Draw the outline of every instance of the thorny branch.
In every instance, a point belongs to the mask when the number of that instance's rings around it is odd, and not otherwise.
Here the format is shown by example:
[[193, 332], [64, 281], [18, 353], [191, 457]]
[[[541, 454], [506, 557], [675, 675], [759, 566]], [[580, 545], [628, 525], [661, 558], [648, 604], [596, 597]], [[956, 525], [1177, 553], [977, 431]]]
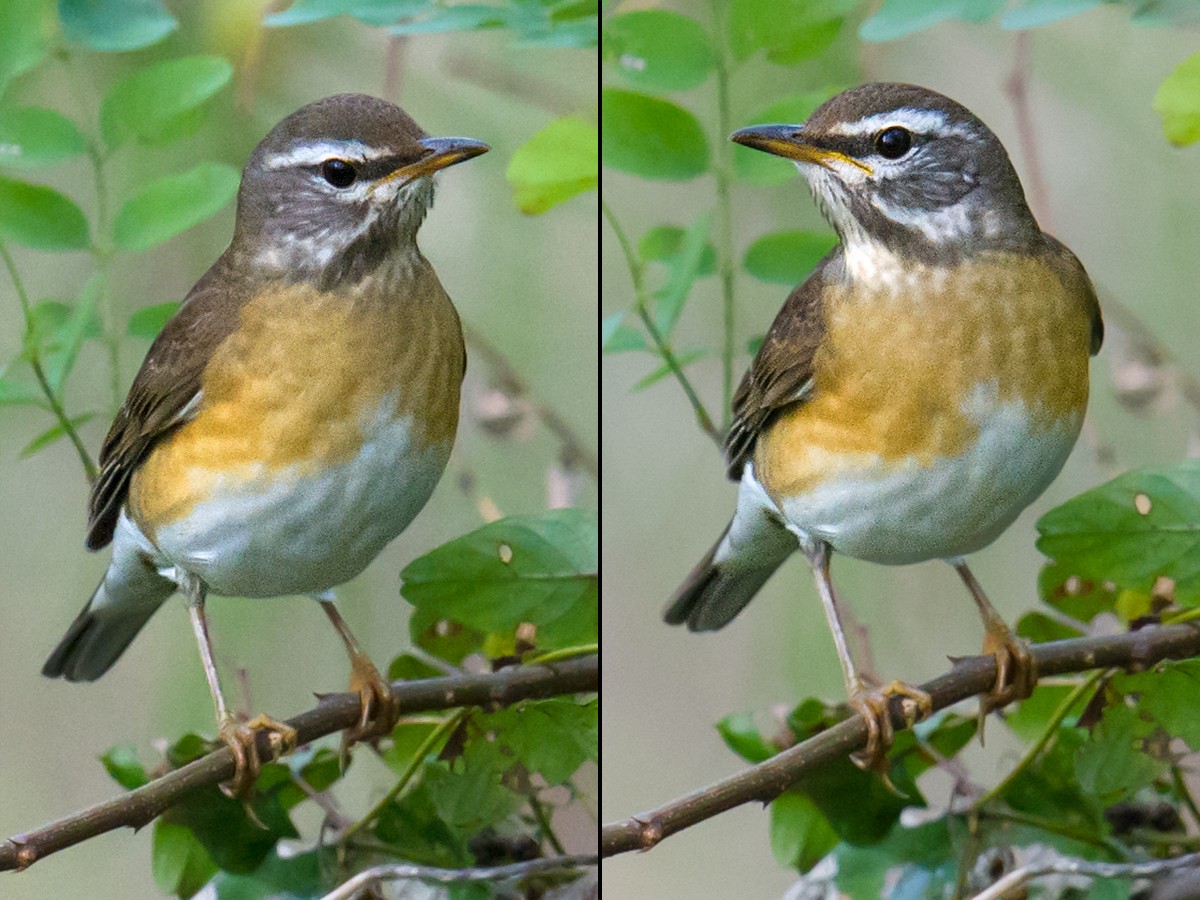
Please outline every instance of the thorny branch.
[[[848, 755], [866, 746], [867, 728], [861, 717], [854, 716], [766, 761], [651, 810], [603, 827], [600, 852], [606, 857], [630, 851], [651, 849], [666, 837], [751, 801], [769, 803], [808, 771], [835, 758]], [[1173, 625], [1147, 628], [1122, 635], [1083, 638], [1038, 644], [1030, 648], [1040, 677], [1076, 673], [1101, 668], [1145, 668], [1163, 660], [1200, 656], [1200, 626]], [[932, 698], [935, 711], [990, 690], [996, 679], [995, 659], [990, 655], [958, 659], [951, 671], [921, 686]], [[907, 728], [900, 698], [893, 698], [890, 710], [895, 729]]]
[[[0, 843], [0, 871], [24, 869], [45, 856], [121, 827], [141, 828], [193, 790], [227, 781], [234, 775], [234, 759], [228, 747], [223, 747], [138, 789]], [[486, 674], [458, 674], [445, 677], [392, 683], [391, 689], [402, 710], [411, 713], [476, 706], [492, 709], [510, 705], [516, 701], [595, 691], [599, 689], [599, 663], [596, 654], [551, 664], [518, 666]], [[297, 732], [297, 746], [355, 725], [360, 717], [360, 698], [355, 692], [324, 695], [316, 707], [287, 720]], [[271, 759], [271, 746], [265, 731], [257, 733], [260, 758]]]

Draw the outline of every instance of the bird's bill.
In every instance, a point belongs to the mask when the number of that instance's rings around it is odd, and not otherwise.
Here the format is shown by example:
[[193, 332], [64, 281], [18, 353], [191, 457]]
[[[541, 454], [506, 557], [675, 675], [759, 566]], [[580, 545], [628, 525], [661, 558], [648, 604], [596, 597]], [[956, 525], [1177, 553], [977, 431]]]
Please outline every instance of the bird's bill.
[[794, 125], [755, 125], [735, 131], [730, 137], [731, 141], [801, 163], [815, 164], [830, 170], [838, 163], [851, 165], [871, 175], [872, 169], [863, 162], [836, 150], [819, 147], [807, 142], [802, 129]]
[[399, 168], [387, 176], [385, 181], [399, 178], [407, 180], [432, 174], [442, 169], [483, 154], [490, 150], [489, 145], [473, 139], [457, 137], [447, 137], [441, 138], [425, 137], [418, 142], [428, 151], [426, 155], [416, 162]]

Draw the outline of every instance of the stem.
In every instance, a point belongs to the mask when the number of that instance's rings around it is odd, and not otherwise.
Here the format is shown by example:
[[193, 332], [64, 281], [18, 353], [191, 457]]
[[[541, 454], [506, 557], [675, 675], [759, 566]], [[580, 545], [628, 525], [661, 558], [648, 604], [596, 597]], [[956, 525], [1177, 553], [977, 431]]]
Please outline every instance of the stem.
[[1194, 823], [1200, 825], [1200, 810], [1197, 806], [1195, 799], [1188, 788], [1178, 765], [1171, 765], [1171, 774], [1173, 787], [1192, 816]]
[[606, 201], [602, 197], [601, 204], [603, 213], [618, 240], [624, 254], [634, 290], [634, 308], [654, 343], [657, 351], [683, 390], [693, 409], [700, 428], [720, 446], [723, 442], [723, 434], [716, 426], [675, 356], [655, 324], [647, 306], [643, 266], [633, 249], [630, 241]]
[[96, 198], [97, 219], [96, 224], [97, 234], [105, 236], [105, 243], [94, 243], [92, 252], [101, 275], [101, 287], [98, 299], [103, 327], [103, 342], [107, 350], [109, 365], [109, 383], [112, 408], [117, 409], [121, 402], [120, 350], [121, 334], [116, 321], [116, 315], [109, 286], [109, 275], [114, 248], [106, 241], [109, 230], [109, 204], [107, 178], [104, 167], [107, 159], [96, 143], [88, 140], [87, 153], [92, 167]]
[[523, 660], [524, 665], [540, 665], [586, 655], [594, 654], [599, 652], [599, 647], [597, 643], [562, 648], [541, 654], [527, 660]]
[[1117, 841], [1101, 837], [1086, 828], [1073, 826], [1054, 819], [1008, 810], [1002, 811], [981, 810], [978, 815], [982, 818], [995, 821], [1026, 825], [1077, 840], [1105, 850], [1121, 858], [1129, 858], [1129, 851]]
[[25, 320], [25, 342], [30, 362], [39, 386], [48, 403], [50, 410], [76, 450], [89, 482], [93, 484], [97, 476], [97, 469], [80, 436], [68, 417], [60, 400], [50, 385], [40, 360], [37, 347], [29, 340], [32, 330], [31, 306], [28, 294], [17, 270], [13, 259], [3, 241], [0, 241], [0, 256], [3, 260], [18, 296]]
[[452, 732], [464, 718], [466, 711], [459, 709], [448, 716], [435, 728], [417, 748], [409, 763], [390, 790], [359, 820], [345, 831], [340, 839], [344, 842], [348, 841], [375, 819], [404, 791], [435, 746]]
[[545, 808], [538, 800], [536, 796], [530, 795], [528, 800], [541, 833], [550, 844], [553, 850], [560, 855], [567, 855], [561, 842], [553, 830], [550, 820]]
[[1028, 768], [1056, 734], [1059, 726], [1072, 708], [1084, 694], [1093, 689], [1098, 682], [1107, 674], [1106, 670], [1097, 670], [1076, 686], [1071, 692], [1059, 705], [1050, 717], [1038, 738], [1026, 751], [1016, 766], [1007, 774], [1005, 778], [982, 796], [975, 805], [977, 809], [982, 807], [993, 801], [1003, 794], [1018, 776]]
[[[717, 206], [719, 222], [719, 277], [722, 293], [723, 322], [722, 369], [722, 431], [727, 431], [731, 422], [734, 370], [734, 360], [736, 355], [734, 282], [735, 272], [733, 262], [730, 153], [728, 142], [722, 140], [713, 169], [717, 187]], [[731, 73], [724, 41], [718, 41], [716, 78], [718, 125], [719, 135], [723, 138], [731, 132], [729, 87]], [[724, 5], [721, 0], [710, 0], [714, 34], [725, 34], [721, 13]]]

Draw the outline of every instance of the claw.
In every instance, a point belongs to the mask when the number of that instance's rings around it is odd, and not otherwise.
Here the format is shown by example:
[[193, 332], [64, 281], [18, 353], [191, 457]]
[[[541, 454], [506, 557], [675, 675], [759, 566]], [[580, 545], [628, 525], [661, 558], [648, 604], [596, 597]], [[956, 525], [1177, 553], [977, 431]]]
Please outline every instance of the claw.
[[232, 751], [235, 763], [235, 774], [231, 780], [221, 785], [222, 792], [227, 796], [245, 801], [251, 794], [263, 762], [259, 757], [257, 737], [259, 729], [268, 729], [271, 754], [268, 763], [293, 750], [296, 746], [297, 732], [291, 726], [261, 714], [249, 722], [240, 723], [231, 716], [224, 719], [219, 725], [218, 739]]
[[928, 693], [914, 686], [895, 680], [883, 690], [869, 688], [859, 680], [852, 692], [849, 702], [851, 708], [863, 718], [868, 731], [867, 745], [862, 749], [851, 755], [851, 760], [861, 769], [878, 773], [892, 793], [900, 793], [891, 782], [888, 773], [887, 753], [893, 741], [894, 733], [890, 712], [890, 702], [893, 697], [903, 697], [902, 707], [906, 721], [909, 727], [931, 714], [933, 710], [933, 701]]
[[399, 717], [399, 708], [387, 682], [366, 654], [353, 655], [349, 689], [360, 696], [361, 714], [357, 724], [343, 732], [340, 759], [341, 766], [345, 770], [349, 757], [349, 749], [355, 742], [378, 739], [391, 733]]
[[1028, 698], [1036, 687], [1038, 676], [1036, 660], [1029, 651], [1026, 643], [1014, 635], [1001, 620], [1000, 627], [988, 627], [981, 653], [994, 656], [997, 670], [996, 682], [988, 693], [981, 696], [979, 706], [978, 732], [982, 744], [984, 733], [984, 722], [989, 713], [1012, 702]]

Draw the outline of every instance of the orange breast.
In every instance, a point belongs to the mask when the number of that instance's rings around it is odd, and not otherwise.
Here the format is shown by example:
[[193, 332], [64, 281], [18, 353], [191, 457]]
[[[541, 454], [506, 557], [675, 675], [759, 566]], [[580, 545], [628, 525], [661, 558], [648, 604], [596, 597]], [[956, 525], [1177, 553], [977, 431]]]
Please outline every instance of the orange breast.
[[1064, 417], [1081, 413], [1087, 402], [1090, 331], [1089, 290], [1082, 270], [1072, 272], [1043, 260], [990, 253], [951, 270], [916, 266], [904, 281], [875, 291], [841, 285], [829, 289], [826, 300], [826, 336], [814, 362], [814, 389], [810, 400], [781, 415], [757, 441], [755, 474], [775, 499], [799, 495], [839, 472], [911, 460], [930, 467], [940, 458], [962, 454], [979, 438], [979, 412], [970, 403], [1021, 403], [1035, 428], [1049, 427]]
[[259, 294], [242, 309], [238, 329], [218, 347], [202, 378], [203, 398], [194, 418], [156, 446], [132, 477], [128, 505], [134, 518], [152, 540], [155, 526], [178, 520], [213, 493], [215, 486], [267, 480], [278, 471], [297, 476], [352, 459], [363, 445], [364, 430], [378, 423], [381, 407], [412, 419], [416, 437], [429, 443], [453, 441], [458, 417], [459, 392], [465, 364], [459, 318], [427, 262], [407, 279], [402, 292], [383, 282], [364, 283], [352, 294], [322, 292], [304, 285], [281, 286]]

